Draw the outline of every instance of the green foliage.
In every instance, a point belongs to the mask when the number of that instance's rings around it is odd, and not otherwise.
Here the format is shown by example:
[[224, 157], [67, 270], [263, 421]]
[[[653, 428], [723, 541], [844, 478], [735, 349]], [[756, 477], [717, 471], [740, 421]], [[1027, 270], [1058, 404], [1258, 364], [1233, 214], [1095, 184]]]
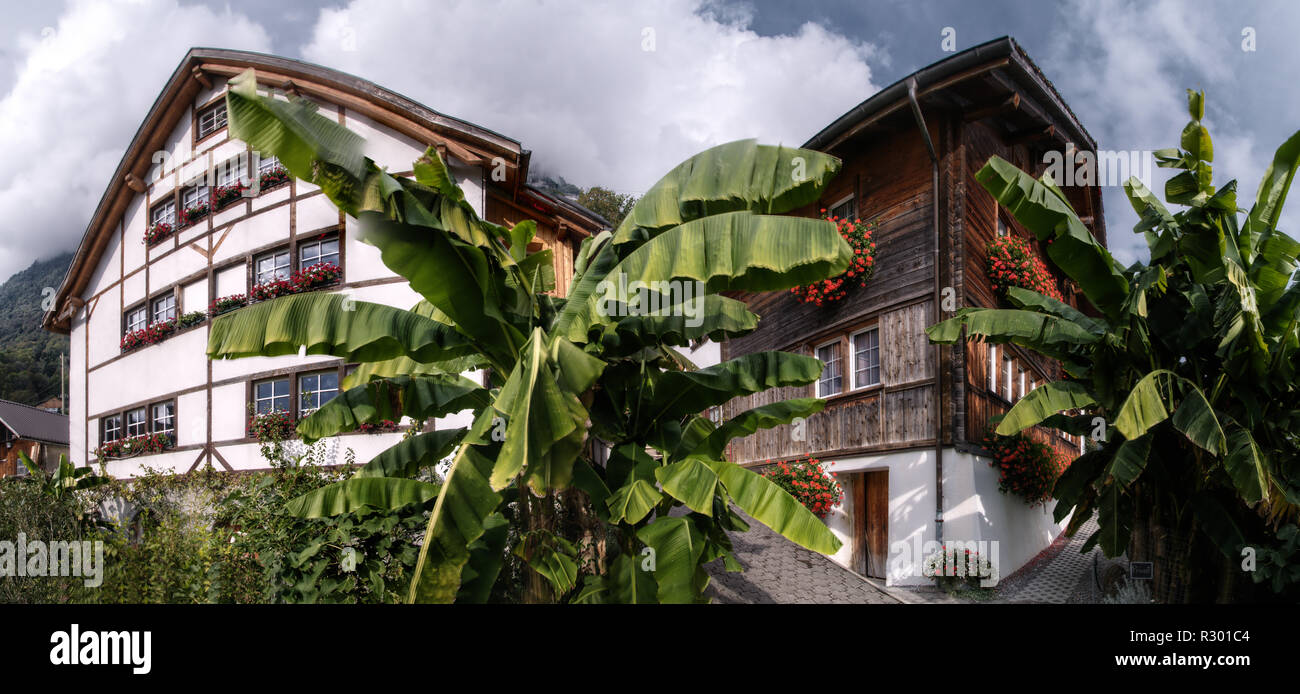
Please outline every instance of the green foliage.
[[44, 310], [42, 303], [49, 294], [44, 289], [59, 287], [72, 260], [70, 252], [49, 259], [37, 261], [0, 285], [0, 324], [6, 328], [0, 332], [0, 399], [35, 405], [59, 394], [60, 354], [68, 354], [68, 336], [45, 331], [40, 327]]
[[[83, 522], [85, 507], [74, 494], [55, 496], [41, 479], [33, 477], [11, 477], [0, 478], [0, 539], [16, 543], [21, 532], [27, 540], [52, 541], [78, 541], [89, 538], [93, 534]], [[92, 598], [95, 589], [87, 588], [82, 577], [38, 577], [0, 576], [0, 604], [27, 603], [54, 603], [83, 602]]]
[[[1173, 213], [1135, 178], [1124, 184], [1150, 252], [1149, 262], [1121, 268], [1090, 234], [1049, 178], [1037, 181], [1001, 159], [991, 159], [976, 178], [1038, 238], [1049, 242], [1049, 257], [1077, 284], [1102, 317], [1092, 318], [1049, 298], [1014, 287], [1007, 294], [1018, 310], [963, 309], [956, 317], [927, 329], [932, 341], [951, 344], [961, 339], [961, 330], [992, 342], [1014, 342], [1062, 362], [1068, 380], [1040, 388], [1016, 403], [996, 431], [1010, 435], [1041, 422], [1079, 434], [1079, 423], [1099, 422], [1095, 449], [1077, 459], [1055, 485], [1057, 520], [1073, 512], [1069, 534], [1095, 511], [1101, 529], [1084, 547], [1098, 544], [1109, 556], [1138, 551], [1144, 559], [1186, 552], [1187, 562], [1164, 570], [1157, 560], [1156, 598], [1194, 601], [1225, 600], [1251, 593], [1239, 565], [1243, 544], [1285, 554], [1288, 534], [1300, 515], [1300, 461], [1297, 457], [1300, 416], [1300, 289], [1295, 281], [1300, 245], [1275, 226], [1300, 157], [1300, 132], [1279, 148], [1249, 213], [1238, 208], [1235, 180], [1217, 188], [1212, 182], [1212, 143], [1202, 123], [1203, 95], [1189, 91], [1189, 122], [1178, 147], [1155, 152], [1158, 166], [1180, 170], [1166, 185], [1165, 200], [1184, 209]], [[1265, 582], [1281, 594], [1300, 590], [1295, 573], [1275, 572]], [[1191, 580], [1192, 575], [1224, 577], [1222, 582]], [[1071, 418], [1059, 413], [1079, 410], [1087, 414]]]
[[636, 196], [625, 193], [618, 193], [599, 186], [595, 186], [584, 190], [577, 196], [577, 203], [603, 216], [614, 228], [618, 227], [636, 202]]

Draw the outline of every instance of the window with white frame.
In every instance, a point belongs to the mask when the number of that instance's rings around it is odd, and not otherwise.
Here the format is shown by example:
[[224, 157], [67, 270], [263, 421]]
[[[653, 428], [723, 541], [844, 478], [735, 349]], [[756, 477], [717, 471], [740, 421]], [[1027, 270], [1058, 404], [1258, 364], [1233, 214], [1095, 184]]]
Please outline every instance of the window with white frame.
[[853, 376], [853, 388], [861, 388], [880, 384], [880, 362], [879, 337], [878, 329], [873, 328], [854, 334], [853, 339], [854, 367]]
[[298, 247], [299, 258], [298, 269], [304, 269], [320, 263], [328, 263], [339, 266], [339, 240], [337, 234], [327, 234], [318, 237], [307, 243], [300, 243]]
[[189, 210], [195, 208], [201, 204], [205, 204], [209, 201], [210, 193], [208, 186], [200, 182], [187, 186], [182, 192], [182, 209]]
[[198, 114], [198, 123], [197, 138], [202, 139], [226, 126], [227, 122], [227, 111], [224, 98], [215, 104], [205, 109]]
[[243, 155], [239, 155], [218, 165], [216, 171], [216, 185], [221, 186], [231, 186], [240, 182], [246, 178], [246, 167], [245, 160]]
[[175, 404], [172, 400], [166, 402], [156, 403], [151, 406], [151, 429], [154, 434], [163, 433], [174, 439], [175, 435]]
[[125, 332], [129, 333], [136, 330], [143, 329], [147, 323], [147, 308], [143, 305], [127, 311], [124, 323]]
[[282, 165], [277, 157], [273, 156], [263, 156], [258, 158], [258, 172], [259, 176], [274, 170]]
[[842, 362], [840, 351], [840, 341], [836, 340], [816, 348], [816, 355], [825, 365], [817, 383], [817, 397], [824, 397], [842, 392], [843, 383], [841, 366]]
[[339, 394], [339, 382], [337, 370], [300, 375], [299, 397], [300, 401], [299, 416], [306, 416]]
[[151, 226], [163, 223], [171, 225], [175, 225], [176, 215], [176, 206], [174, 197], [168, 197], [165, 201], [161, 202], [153, 207], [150, 214], [150, 222]]
[[1010, 356], [1004, 354], [1003, 359], [1003, 372], [1004, 396], [1007, 401], [1012, 401], [1014, 396], [1013, 365], [1013, 361]]
[[1000, 211], [996, 216], [996, 234], [1000, 237], [1006, 237], [1008, 234], [1008, 228]]
[[115, 441], [122, 438], [122, 415], [114, 414], [102, 418], [102, 435], [101, 440], [105, 443]]
[[255, 413], [259, 415], [275, 411], [290, 412], [290, 379], [286, 377], [258, 382], [254, 386], [254, 403]]
[[146, 416], [146, 409], [143, 407], [139, 407], [126, 412], [126, 435], [129, 437], [139, 436], [148, 433], [148, 422]]
[[853, 219], [856, 215], [856, 208], [854, 196], [850, 195], [836, 203], [828, 210], [831, 217], [836, 217], [840, 219]]
[[254, 261], [255, 276], [254, 280], [255, 284], [262, 284], [276, 279], [287, 280], [290, 276], [290, 254], [287, 248], [257, 256]]
[[159, 323], [170, 322], [176, 318], [176, 297], [174, 293], [170, 293], [154, 299], [151, 303], [151, 323]]
[[1025, 397], [1023, 396], [1029, 392], [1026, 388], [1026, 372], [1022, 367], [1019, 371], [1019, 389], [1020, 397]]

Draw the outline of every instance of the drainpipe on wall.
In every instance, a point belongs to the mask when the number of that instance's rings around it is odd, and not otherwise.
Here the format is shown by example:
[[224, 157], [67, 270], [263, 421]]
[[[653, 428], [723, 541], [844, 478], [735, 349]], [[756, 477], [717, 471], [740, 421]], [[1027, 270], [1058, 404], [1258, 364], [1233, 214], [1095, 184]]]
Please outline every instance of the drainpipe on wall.
[[[913, 78], [908, 81], [908, 96], [914, 116], [930, 156], [932, 167], [932, 219], [934, 284], [933, 289], [933, 324], [941, 321], [939, 265], [940, 220], [939, 215], [939, 160], [917, 98], [917, 81]], [[933, 349], [935, 384], [934, 414], [936, 494], [935, 517], [936, 540], [943, 544], [944, 502], [942, 428], [943, 423], [941, 385], [942, 367], [940, 345], [934, 344]]]

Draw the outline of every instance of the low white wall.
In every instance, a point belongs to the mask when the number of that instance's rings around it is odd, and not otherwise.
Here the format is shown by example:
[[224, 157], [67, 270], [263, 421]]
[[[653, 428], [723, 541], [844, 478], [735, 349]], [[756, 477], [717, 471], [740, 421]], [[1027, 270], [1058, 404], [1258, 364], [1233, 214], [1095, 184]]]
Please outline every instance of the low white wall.
[[[1052, 518], [1052, 505], [1032, 508], [1017, 497], [999, 493], [997, 473], [989, 464], [988, 459], [950, 449], [944, 449], [944, 540], [969, 542], [996, 541], [996, 560], [1001, 577], [1009, 575], [1052, 543], [1068, 522], [1055, 523]], [[888, 552], [885, 585], [929, 585], [933, 581], [920, 573], [928, 542], [936, 540], [934, 450], [925, 449], [870, 456], [861, 456], [828, 461], [828, 470], [842, 475], [877, 470], [889, 470]], [[854, 509], [847, 478], [841, 477], [846, 497], [824, 520], [844, 546], [830, 558], [838, 564], [861, 572], [863, 567], [851, 566]]]

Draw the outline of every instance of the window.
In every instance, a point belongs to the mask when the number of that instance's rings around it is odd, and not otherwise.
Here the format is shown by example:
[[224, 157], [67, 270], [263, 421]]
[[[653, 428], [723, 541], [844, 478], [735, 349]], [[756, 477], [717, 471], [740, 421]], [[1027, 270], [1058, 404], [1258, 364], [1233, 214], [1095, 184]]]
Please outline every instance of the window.
[[240, 155], [217, 166], [216, 173], [216, 186], [231, 186], [237, 184], [242, 180], [246, 179], [246, 168], [244, 155]]
[[996, 217], [996, 233], [998, 237], [1006, 237], [1008, 234], [1008, 229], [1003, 217], [999, 212]]
[[305, 374], [300, 377], [300, 399], [299, 416], [306, 416], [339, 394], [339, 382], [337, 370], [309, 374]]
[[878, 330], [873, 328], [853, 336], [854, 369], [853, 378], [853, 388], [860, 388], [880, 384], [880, 364], [879, 337]]
[[339, 266], [339, 241], [337, 235], [329, 235], [298, 246], [299, 260], [298, 266], [300, 270], [322, 262]]
[[288, 249], [283, 249], [258, 256], [254, 261], [255, 274], [254, 283], [261, 284], [278, 279], [289, 280], [290, 255]]
[[160, 433], [167, 434], [170, 438], [175, 439], [175, 404], [171, 401], [153, 404], [151, 407], [151, 428], [153, 433]]
[[275, 411], [290, 412], [290, 390], [288, 377], [259, 382], [254, 387], [255, 413], [260, 415]]
[[823, 397], [840, 393], [842, 389], [842, 381], [840, 347], [840, 343], [838, 340], [817, 348], [816, 353], [817, 358], [823, 362], [825, 366], [817, 383], [817, 397]]
[[154, 206], [151, 211], [150, 216], [150, 222], [151, 226], [161, 223], [165, 223], [171, 225], [175, 225], [176, 211], [176, 206], [174, 197], [169, 197], [168, 199]]
[[1028, 392], [1026, 389], [1026, 372], [1022, 367], [1019, 371], [1019, 395], [1022, 399]]
[[146, 418], [146, 411], [144, 407], [140, 407], [126, 412], [126, 435], [129, 437], [139, 436], [148, 433], [148, 422]]
[[151, 304], [151, 324], [168, 322], [176, 319], [176, 295], [172, 293], [154, 299]]
[[997, 371], [998, 367], [997, 354], [997, 346], [992, 344], [988, 344], [987, 385], [989, 392], [993, 393], [997, 393]]
[[101, 440], [105, 443], [118, 440], [122, 437], [122, 419], [121, 415], [110, 415], [105, 417], [101, 420], [103, 429]]
[[146, 327], [147, 317], [146, 307], [142, 305], [128, 311], [125, 317], [125, 332], [128, 333]]
[[209, 187], [200, 183], [196, 183], [185, 188], [182, 193], [182, 208], [186, 210], [194, 209], [197, 205], [207, 203], [209, 199]]
[[198, 114], [197, 139], [202, 139], [226, 126], [227, 122], [227, 113], [225, 100], [221, 99], [215, 104], [205, 109]]
[[268, 157], [261, 157], [258, 161], [258, 173], [259, 175], [267, 173], [281, 166], [278, 157], [272, 156]]
[[1013, 389], [1014, 383], [1012, 378], [1013, 368], [1013, 361], [1010, 356], [1004, 355], [1003, 360], [1003, 369], [1004, 395], [1005, 399], [1009, 401], [1013, 401]]
[[834, 204], [830, 209], [830, 216], [842, 219], [853, 219], [856, 215], [856, 208], [853, 196], [848, 197]]

